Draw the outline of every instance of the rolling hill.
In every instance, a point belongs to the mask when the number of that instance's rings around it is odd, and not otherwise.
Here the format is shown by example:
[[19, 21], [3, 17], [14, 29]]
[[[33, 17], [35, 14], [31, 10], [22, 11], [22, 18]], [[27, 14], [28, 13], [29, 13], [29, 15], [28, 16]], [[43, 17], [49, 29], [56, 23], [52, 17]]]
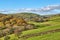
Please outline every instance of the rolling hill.
[[[45, 15], [45, 16], [42, 16], [37, 14], [33, 14], [33, 13], [21, 13], [21, 14], [19, 13], [18, 14], [8, 14], [8, 18], [9, 18], [9, 20], [8, 21], [10, 21], [10, 19], [14, 19], [15, 21], [10, 22], [11, 23], [16, 21], [17, 22], [16, 20], [18, 19], [18, 20], [21, 20], [22, 18], [23, 22], [21, 21], [18, 22], [18, 23], [16, 23], [16, 24], [14, 23], [15, 25], [18, 25], [19, 24], [19, 27], [18, 26], [16, 27], [17, 29], [12, 29], [11, 31], [8, 31], [8, 32], [11, 32], [12, 31], [12, 32], [15, 32], [10, 34], [9, 33], [5, 34], [5, 36], [0, 37], [0, 40], [60, 40], [60, 14], [56, 14], [56, 15]], [[18, 28], [22, 28], [24, 26], [25, 29], [24, 29], [24, 31], [22, 31], [21, 30], [19, 31], [19, 30], [17, 30]], [[3, 27], [3, 29], [0, 29], [0, 35], [2, 30], [7, 29]], [[25, 24], [22, 26], [22, 24], [20, 25], [19, 23], [24, 23], [25, 22]], [[7, 15], [3, 16], [3, 20], [5, 16], [7, 16]], [[15, 28], [14, 26], [11, 27], [11, 28]], [[28, 20], [25, 20], [26, 17]], [[4, 31], [4, 32], [7, 32], [7, 31]], [[15, 17], [16, 19], [14, 19]], [[10, 27], [8, 29], [10, 29]], [[29, 28], [31, 28], [30, 30]], [[14, 30], [14, 31], [12, 31], [12, 30]], [[5, 21], [6, 22], [7, 20]], [[3, 22], [3, 21], [0, 21]], [[33, 20], [33, 19], [35, 19]], [[40, 19], [38, 20], [38, 19]], [[29, 25], [27, 26], [27, 25]], [[28, 29], [26, 30], [26, 29]], [[1, 18], [2, 18], [2, 17]], [[7, 18], [7, 17], [6, 18]], [[9, 22], [8, 23], [9, 23]], [[12, 24], [13, 25], [13, 24]], [[17, 27], [18, 27], [18, 28]], [[32, 28], [33, 27], [33, 28]]]

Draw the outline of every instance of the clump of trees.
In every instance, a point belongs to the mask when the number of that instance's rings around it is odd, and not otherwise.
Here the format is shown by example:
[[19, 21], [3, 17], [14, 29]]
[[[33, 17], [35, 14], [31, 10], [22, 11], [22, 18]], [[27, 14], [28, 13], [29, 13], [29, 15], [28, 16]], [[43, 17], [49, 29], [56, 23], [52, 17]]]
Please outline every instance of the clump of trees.
[[17, 17], [10, 15], [3, 15], [1, 16], [0, 14], [0, 37], [7, 36], [5, 35], [13, 34], [13, 33], [17, 35], [19, 35], [23, 32], [22, 31], [33, 29], [35, 28], [34, 25], [32, 25], [28, 23], [27, 24], [27, 20], [26, 22], [23, 18], [19, 17]]

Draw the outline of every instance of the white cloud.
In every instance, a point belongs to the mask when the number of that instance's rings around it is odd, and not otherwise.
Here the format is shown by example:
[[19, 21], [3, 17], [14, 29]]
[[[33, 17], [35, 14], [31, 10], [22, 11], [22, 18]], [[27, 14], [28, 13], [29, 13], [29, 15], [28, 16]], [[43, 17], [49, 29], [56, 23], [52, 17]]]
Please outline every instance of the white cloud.
[[41, 13], [48, 12], [46, 13], [56, 10], [60, 10], [60, 5], [47, 5], [49, 6], [38, 8], [24, 8], [18, 9], [6, 10], [0, 10], [0, 12], [5, 13], [11, 13], [22, 12], [37, 12]]
[[48, 6], [41, 8], [40, 7], [40, 12], [48, 12], [54, 10], [58, 10], [59, 9], [60, 11], [60, 5], [48, 5]]

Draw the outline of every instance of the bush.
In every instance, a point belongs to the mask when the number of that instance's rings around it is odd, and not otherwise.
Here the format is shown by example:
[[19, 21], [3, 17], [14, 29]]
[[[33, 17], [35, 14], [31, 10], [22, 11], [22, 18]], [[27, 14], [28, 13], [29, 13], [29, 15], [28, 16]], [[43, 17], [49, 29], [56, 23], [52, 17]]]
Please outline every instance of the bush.
[[9, 40], [10, 38], [10, 36], [6, 36], [5, 35], [4, 40]]
[[34, 29], [36, 27], [34, 25], [30, 24], [29, 23], [26, 27], [26, 30]]

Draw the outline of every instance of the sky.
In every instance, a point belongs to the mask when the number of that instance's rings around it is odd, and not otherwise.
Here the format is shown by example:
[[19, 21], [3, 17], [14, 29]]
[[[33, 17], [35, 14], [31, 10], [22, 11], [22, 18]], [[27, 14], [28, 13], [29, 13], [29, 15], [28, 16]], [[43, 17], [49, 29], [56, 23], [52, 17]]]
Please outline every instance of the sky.
[[[21, 9], [25, 9], [23, 8], [27, 9], [25, 8], [30, 9], [28, 8], [34, 9], [32, 8], [38, 9], [36, 8], [40, 9], [38, 8], [44, 8], [51, 5], [53, 6], [54, 5], [59, 5], [60, 7], [60, 0], [0, 0], [0, 12], [3, 12], [3, 10], [11, 10], [16, 9], [14, 10], [18, 9], [16, 10]], [[59, 10], [58, 11], [59, 13]]]

